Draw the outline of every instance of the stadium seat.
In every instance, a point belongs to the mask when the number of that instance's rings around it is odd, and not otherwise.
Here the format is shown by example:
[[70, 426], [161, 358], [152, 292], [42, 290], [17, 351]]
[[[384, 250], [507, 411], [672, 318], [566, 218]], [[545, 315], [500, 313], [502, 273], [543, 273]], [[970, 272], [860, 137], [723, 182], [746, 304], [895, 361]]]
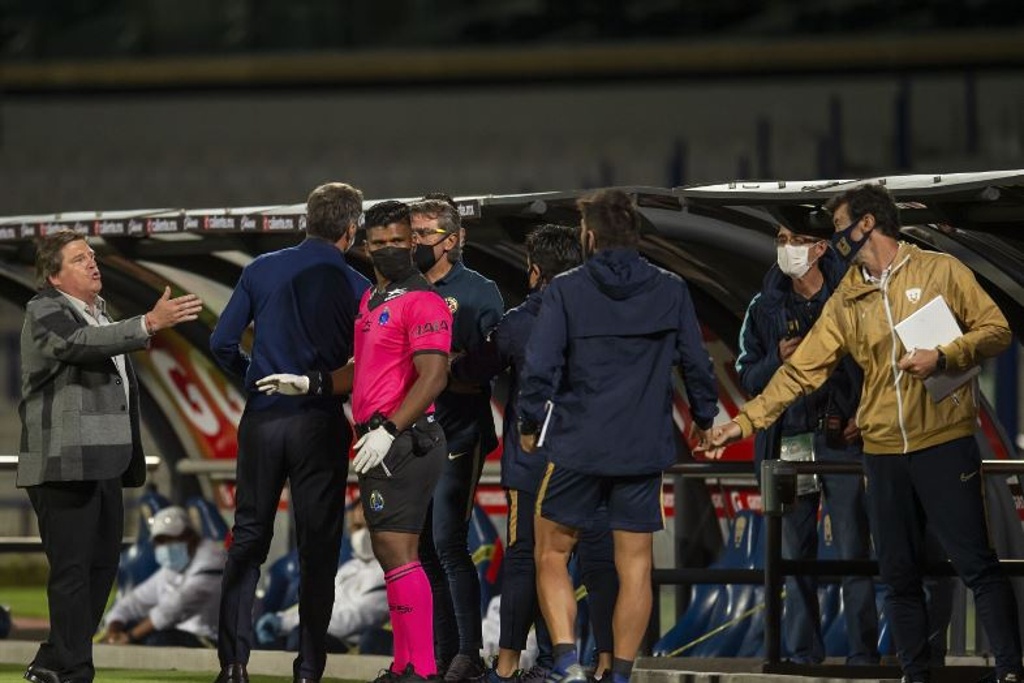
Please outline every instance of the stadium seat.
[[486, 614], [486, 609], [492, 597], [500, 593], [500, 582], [503, 548], [497, 529], [485, 511], [479, 504], [474, 503], [469, 526], [468, 547], [479, 577], [481, 594], [481, 620]]
[[[653, 647], [654, 656], [692, 656], [694, 647], [685, 647], [722, 622], [713, 621], [718, 615], [719, 606], [724, 611], [730, 598], [728, 585], [701, 584], [692, 588], [690, 605], [677, 624], [664, 635]], [[761, 517], [752, 512], [744, 511], [737, 514], [729, 525], [730, 537], [721, 556], [711, 567], [716, 568], [736, 568], [753, 566], [752, 555], [756, 553]]]
[[[708, 632], [720, 626], [727, 627], [690, 649], [690, 656], [699, 657], [735, 657], [739, 651], [752, 622], [752, 617], [762, 613], [761, 609], [750, 615], [746, 614], [758, 605], [763, 604], [763, 589], [753, 585], [727, 585], [725, 589], [724, 599], [716, 605], [708, 627]], [[755, 568], [763, 565], [765, 534], [761, 533], [762, 518], [754, 513], [747, 511], [737, 514], [737, 520], [746, 519], [749, 529], [744, 545], [745, 555], [741, 561], [740, 568]]]
[[199, 530], [202, 537], [209, 540], [224, 541], [228, 534], [229, 528], [216, 506], [211, 502], [200, 496], [194, 496], [186, 501], [185, 508], [193, 525]]
[[266, 573], [266, 580], [262, 594], [258, 598], [254, 607], [254, 621], [264, 614], [280, 611], [297, 602], [298, 594], [299, 574], [298, 551], [294, 549], [272, 563]]
[[138, 532], [136, 540], [130, 547], [122, 551], [118, 569], [117, 582], [118, 595], [122, 595], [152, 575], [158, 568], [153, 549], [149, 531], [149, 519], [159, 510], [171, 504], [169, 500], [153, 489], [147, 489], [140, 497], [138, 502], [139, 518]]

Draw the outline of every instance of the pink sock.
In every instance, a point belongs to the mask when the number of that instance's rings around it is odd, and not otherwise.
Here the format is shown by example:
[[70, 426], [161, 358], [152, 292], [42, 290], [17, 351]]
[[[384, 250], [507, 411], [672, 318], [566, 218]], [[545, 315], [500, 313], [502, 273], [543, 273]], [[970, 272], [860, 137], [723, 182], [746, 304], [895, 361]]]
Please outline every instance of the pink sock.
[[394, 656], [393, 671], [402, 672], [410, 661], [416, 673], [424, 677], [436, 674], [433, 636], [432, 595], [429, 583], [419, 561], [415, 561], [393, 569], [385, 574], [386, 588], [394, 638]]

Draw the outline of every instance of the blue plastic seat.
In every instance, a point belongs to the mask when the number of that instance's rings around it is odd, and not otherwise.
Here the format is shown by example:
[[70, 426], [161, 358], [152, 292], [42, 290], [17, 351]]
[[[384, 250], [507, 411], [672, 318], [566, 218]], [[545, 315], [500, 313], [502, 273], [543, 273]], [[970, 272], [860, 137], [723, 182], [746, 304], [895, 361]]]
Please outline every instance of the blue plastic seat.
[[299, 573], [298, 552], [294, 549], [272, 563], [268, 570], [263, 594], [256, 602], [254, 609], [254, 619], [258, 619], [262, 614], [280, 611], [297, 602], [298, 595]]
[[[653, 647], [654, 656], [711, 656], [698, 654], [694, 650], [706, 651], [702, 644], [680, 650], [704, 635], [709, 631], [728, 620], [727, 616], [737, 603], [737, 599], [743, 591], [732, 590], [752, 587], [731, 586], [708, 584], [701, 584], [692, 588], [690, 605], [677, 624], [664, 635]], [[731, 522], [729, 528], [730, 536], [720, 558], [710, 566], [716, 568], [734, 568], [753, 567], [755, 562], [762, 562], [757, 556], [757, 541], [761, 524], [761, 517], [750, 511], [741, 511]]]
[[[748, 585], [726, 585], [725, 599], [716, 606], [709, 625], [709, 631], [720, 626], [726, 626], [723, 630], [708, 638], [691, 649], [691, 656], [700, 657], [735, 657], [739, 653], [753, 620], [762, 610], [747, 614], [756, 607], [763, 604], [763, 587]], [[762, 518], [752, 512], [742, 512], [750, 528], [745, 548], [747, 553], [740, 568], [756, 568], [763, 565], [765, 534], [761, 533]]]
[[492, 598], [500, 592], [500, 584], [503, 547], [497, 529], [486, 512], [479, 504], [475, 503], [472, 512], [469, 524], [468, 547], [478, 574], [481, 593], [481, 619], [485, 617], [487, 608]]
[[222, 541], [226, 538], [229, 531], [229, 527], [220, 513], [215, 504], [200, 496], [194, 496], [186, 502], [185, 508], [193, 525], [199, 530], [202, 537], [209, 540]]
[[140, 497], [138, 503], [138, 512], [139, 520], [137, 537], [133, 544], [121, 552], [117, 577], [118, 593], [122, 595], [144, 581], [158, 569], [149, 530], [149, 520], [159, 510], [170, 506], [170, 501], [153, 489], [147, 489]]

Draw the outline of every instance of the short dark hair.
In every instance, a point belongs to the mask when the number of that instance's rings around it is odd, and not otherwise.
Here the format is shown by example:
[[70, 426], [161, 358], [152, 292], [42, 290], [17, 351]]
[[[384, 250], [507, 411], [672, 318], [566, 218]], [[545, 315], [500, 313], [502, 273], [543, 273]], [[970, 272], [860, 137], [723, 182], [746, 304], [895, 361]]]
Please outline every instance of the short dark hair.
[[537, 266], [540, 272], [540, 278], [543, 283], [549, 282], [557, 275], [581, 264], [583, 259], [579, 228], [553, 224], [544, 224], [528, 234], [525, 244], [528, 258], [530, 263]]
[[[462, 227], [461, 220], [457, 205], [449, 195], [442, 193], [432, 193], [425, 196], [422, 200], [410, 204], [410, 214], [415, 215], [423, 215], [433, 220], [437, 220], [439, 228], [450, 234], [457, 234]], [[461, 258], [462, 250], [460, 242], [446, 254], [451, 263], [457, 263]]]
[[307, 199], [306, 233], [335, 243], [343, 237], [351, 225], [358, 223], [362, 210], [363, 196], [361, 190], [341, 182], [331, 182], [319, 186], [312, 191]]
[[826, 210], [833, 214], [840, 206], [846, 205], [848, 214], [852, 220], [858, 220], [870, 213], [874, 218], [876, 228], [885, 235], [894, 239], [899, 237], [900, 231], [899, 210], [892, 196], [885, 187], [877, 183], [866, 183], [850, 189], [829, 199], [825, 206]]
[[625, 247], [633, 247], [638, 244], [640, 223], [636, 207], [628, 195], [619, 190], [603, 189], [578, 200], [577, 204], [587, 228], [595, 234], [595, 241], [598, 248]]
[[441, 201], [451, 206], [455, 211], [458, 215], [458, 206], [452, 196], [443, 192], [432, 192], [424, 195], [421, 201]]
[[395, 200], [385, 200], [373, 205], [366, 211], [364, 224], [367, 231], [376, 228], [385, 227], [394, 223], [399, 223], [410, 226], [410, 207], [406, 203]]
[[62, 268], [63, 262], [62, 250], [66, 245], [78, 240], [87, 241], [86, 236], [80, 233], [67, 229], [61, 229], [55, 232], [39, 237], [36, 242], [36, 255], [35, 264], [37, 289], [42, 290], [51, 286], [49, 278], [58, 274]]

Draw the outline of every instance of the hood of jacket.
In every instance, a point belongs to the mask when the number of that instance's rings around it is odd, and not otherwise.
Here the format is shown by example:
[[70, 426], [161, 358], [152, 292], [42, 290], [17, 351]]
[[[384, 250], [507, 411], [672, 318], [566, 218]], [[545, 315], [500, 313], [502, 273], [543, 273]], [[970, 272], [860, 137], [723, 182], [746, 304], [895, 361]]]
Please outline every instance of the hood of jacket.
[[628, 248], [612, 248], [600, 250], [585, 263], [584, 267], [603, 293], [613, 299], [620, 300], [628, 299], [637, 293], [653, 286], [659, 271], [642, 258], [636, 249]]

